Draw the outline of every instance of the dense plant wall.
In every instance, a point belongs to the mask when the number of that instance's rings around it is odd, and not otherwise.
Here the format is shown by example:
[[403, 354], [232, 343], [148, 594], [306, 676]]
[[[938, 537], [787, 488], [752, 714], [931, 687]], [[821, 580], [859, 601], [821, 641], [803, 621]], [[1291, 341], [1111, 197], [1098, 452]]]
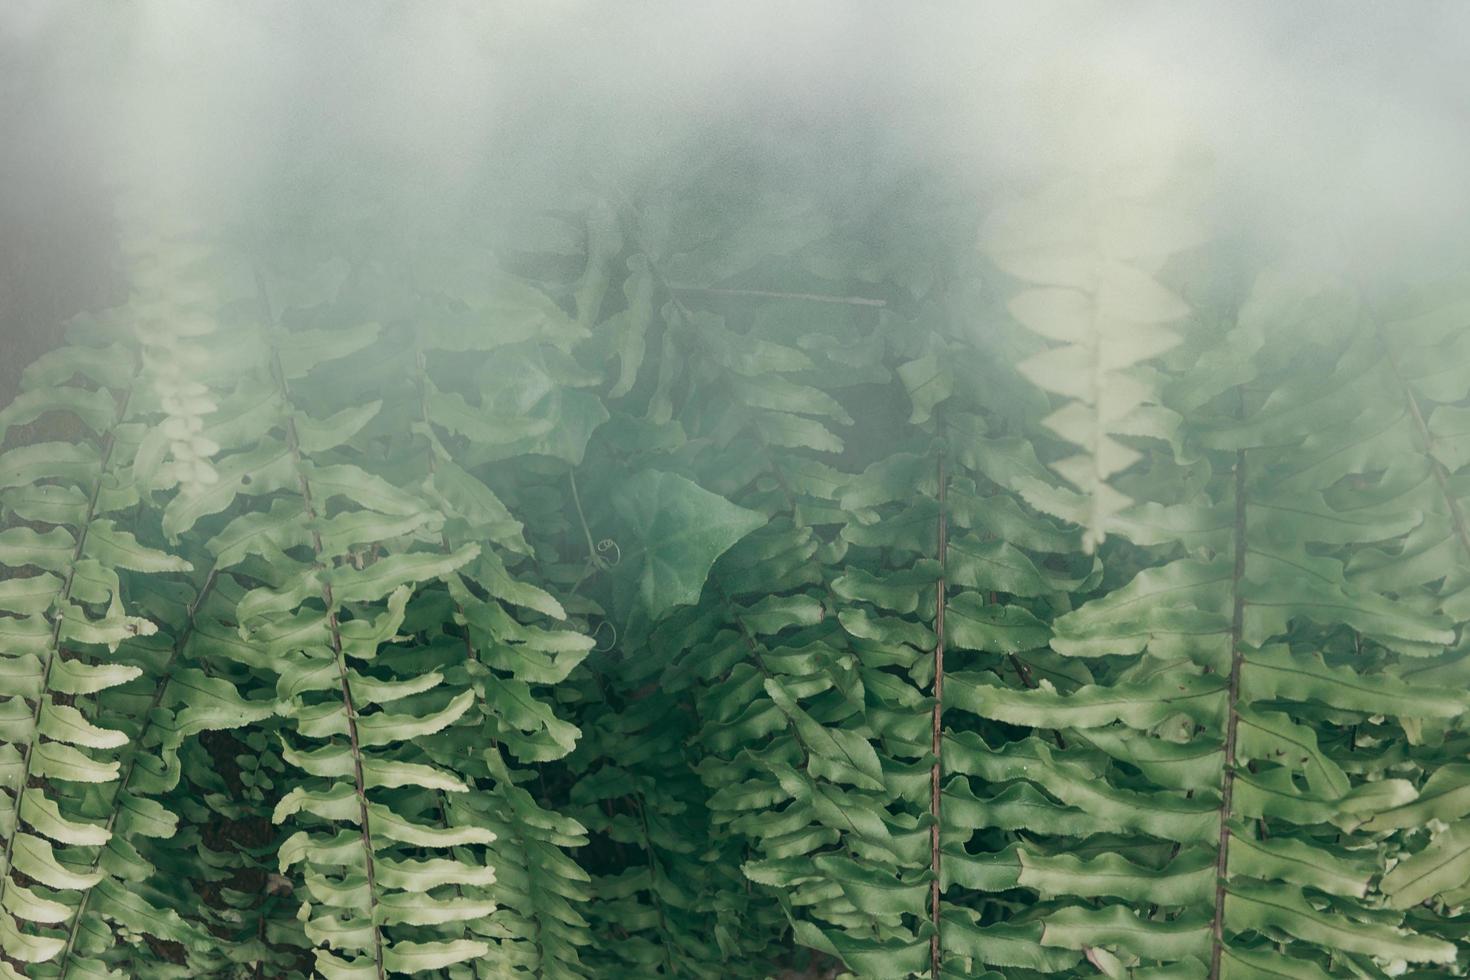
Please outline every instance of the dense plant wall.
[[0, 499], [0, 977], [766, 978], [811, 962], [866, 978], [1300, 978], [1464, 975], [1470, 860], [1466, 621], [1470, 619], [1470, 305], [1452, 284], [1363, 293], [1316, 255], [1270, 257], [1201, 226], [1188, 172], [1071, 177], [976, 196], [935, 176], [795, 163], [728, 146], [701, 165], [572, 189], [553, 206], [460, 216], [451, 235], [369, 211], [315, 213], [295, 200], [251, 229], [190, 227], [145, 207], [124, 227], [128, 302], [72, 325], [67, 342], [27, 367], [21, 394], [1, 412]]

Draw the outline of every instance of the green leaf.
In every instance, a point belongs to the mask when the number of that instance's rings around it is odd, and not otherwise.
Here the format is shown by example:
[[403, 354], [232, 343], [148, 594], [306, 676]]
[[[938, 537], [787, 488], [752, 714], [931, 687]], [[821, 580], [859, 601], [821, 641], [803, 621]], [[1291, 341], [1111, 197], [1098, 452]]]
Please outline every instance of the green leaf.
[[935, 407], [949, 398], [953, 391], [953, 378], [949, 365], [937, 355], [932, 353], [900, 366], [896, 372], [907, 390], [912, 406], [911, 423], [917, 425], [927, 422], [932, 415]]
[[786, 688], [773, 677], [764, 681], [764, 689], [774, 702], [791, 720], [809, 754], [808, 769], [814, 775], [866, 789], [882, 791], [884, 787], [882, 768], [876, 753], [868, 740], [857, 733], [841, 728], [823, 726], [801, 709]]
[[625, 596], [635, 601], [649, 618], [655, 620], [677, 606], [697, 602], [713, 562], [740, 539], [766, 522], [762, 515], [737, 506], [681, 476], [672, 473], [649, 470], [618, 484], [612, 492], [611, 507], [627, 531], [626, 539], [618, 542], [622, 557], [618, 572]]
[[1371, 956], [1441, 964], [1454, 962], [1456, 951], [1454, 944], [1383, 925], [1352, 920], [1312, 907], [1302, 895], [1293, 889], [1269, 888], [1243, 884], [1231, 884], [1227, 896], [1225, 910], [1227, 924], [1232, 931], [1257, 930], [1278, 930], [1329, 949]]
[[450, 940], [448, 941], [418, 942], [401, 941], [393, 944], [384, 951], [383, 963], [387, 969], [408, 973], [436, 970], [489, 955], [492, 946], [485, 942], [468, 940]]
[[1403, 909], [1413, 907], [1441, 893], [1461, 887], [1470, 879], [1470, 824], [1457, 822], [1435, 837], [1428, 847], [1396, 864], [1383, 878], [1379, 887], [1388, 898], [1391, 907]]
[[1156, 921], [1145, 918], [1124, 907], [1111, 906], [1097, 909], [1068, 907], [1045, 917], [1040, 941], [1042, 945], [1083, 951], [1097, 945], [1125, 950], [1136, 956], [1174, 960], [1192, 956], [1202, 959], [1208, 958], [1211, 938], [1208, 922], [1192, 916], [1169, 921]]
[[379, 413], [382, 404], [381, 399], [361, 405], [343, 409], [327, 418], [319, 420], [298, 412], [293, 418], [300, 452], [307, 454], [319, 453], [336, 447], [348, 441]]
[[1319, 654], [1290, 652], [1285, 646], [1270, 646], [1247, 655], [1241, 674], [1242, 698], [1248, 701], [1287, 698], [1300, 701], [1313, 701], [1336, 708], [1368, 714], [1384, 713], [1409, 718], [1452, 718], [1464, 714], [1468, 702], [1464, 695], [1435, 689], [1410, 687], [1390, 675], [1365, 676], [1349, 668], [1328, 666]]
[[131, 533], [116, 527], [113, 521], [99, 518], [88, 525], [82, 554], [96, 559], [110, 567], [142, 572], [184, 572], [192, 570], [192, 565], [184, 559], [141, 545]]
[[1045, 647], [1051, 638], [1051, 631], [1046, 624], [1022, 606], [986, 603], [978, 592], [964, 592], [951, 598], [947, 608], [946, 629], [950, 643], [961, 648], [999, 653], [1015, 653]]
[[1099, 728], [1118, 721], [1138, 730], [1147, 730], [1180, 713], [1215, 730], [1222, 728], [1225, 716], [1225, 689], [1219, 678], [1178, 670], [1168, 673], [1160, 672], [1139, 685], [1088, 686], [1064, 696], [1048, 685], [1032, 690], [1010, 689], [992, 675], [956, 672], [945, 677], [945, 702], [982, 717], [1013, 724], [1050, 728]]
[[1371, 832], [1399, 829], [1409, 829], [1426, 825], [1435, 820], [1447, 822], [1455, 821], [1470, 814], [1470, 766], [1463, 763], [1446, 763], [1438, 766], [1432, 771], [1413, 802], [1374, 815], [1364, 823], [1362, 829]]

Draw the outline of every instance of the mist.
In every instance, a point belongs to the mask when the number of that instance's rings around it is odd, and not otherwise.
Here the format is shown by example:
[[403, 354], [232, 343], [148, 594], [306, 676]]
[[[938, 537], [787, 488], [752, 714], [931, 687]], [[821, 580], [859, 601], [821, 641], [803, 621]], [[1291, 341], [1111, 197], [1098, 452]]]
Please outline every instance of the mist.
[[1470, 4], [1454, 2], [1011, 0], [0, 0], [0, 976], [378, 977], [833, 977], [1172, 976], [1468, 976], [1470, 669]]
[[[3, 234], [7, 348], [24, 353], [23, 333], [102, 300], [116, 285], [106, 243], [140, 213], [201, 226], [246, 225], [289, 193], [346, 206], [356, 194], [432, 239], [445, 225], [523, 205], [554, 204], [595, 177], [637, 180], [714, 141], [806, 145], [813, 159], [862, 157], [884, 173], [939, 172], [983, 201], [1058, 175], [1088, 172], [1105, 185], [1119, 169], [1188, 163], [1203, 175], [1194, 205], [1218, 233], [1241, 237], [1264, 254], [1296, 248], [1337, 254], [1359, 278], [1439, 275], [1461, 263], [1470, 204], [1470, 92], [1458, 79], [1470, 53], [1470, 10], [1449, 1], [1400, 7], [1360, 3], [1117, 4], [1079, 1], [1042, 4], [670, 3], [344, 3], [18, 0], [0, 8]], [[37, 275], [70, 298], [36, 306]]]

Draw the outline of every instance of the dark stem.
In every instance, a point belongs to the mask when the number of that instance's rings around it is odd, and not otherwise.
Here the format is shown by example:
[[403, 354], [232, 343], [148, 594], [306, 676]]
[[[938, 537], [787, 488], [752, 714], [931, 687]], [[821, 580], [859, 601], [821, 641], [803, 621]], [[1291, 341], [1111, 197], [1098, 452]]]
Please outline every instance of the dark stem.
[[1237, 452], [1235, 466], [1234, 566], [1232, 576], [1233, 606], [1230, 634], [1231, 660], [1227, 699], [1228, 716], [1225, 739], [1220, 809], [1220, 825], [1216, 867], [1217, 876], [1212, 927], [1213, 937], [1209, 978], [1215, 980], [1219, 979], [1224, 940], [1223, 932], [1230, 836], [1230, 820], [1236, 764], [1235, 753], [1237, 737], [1240, 678], [1243, 656], [1241, 645], [1244, 605], [1241, 585], [1244, 577], [1246, 554], [1246, 487], [1245, 454], [1243, 450]]
[[1023, 662], [1014, 654], [1008, 654], [1009, 660], [1013, 668], [1016, 672], [1024, 687], [1028, 689], [1034, 689], [1036, 684], [1027, 665]]
[[90, 493], [84, 516], [78, 527], [75, 545], [59, 595], [39, 693], [33, 710], [30, 741], [28, 745], [15, 795], [15, 823], [5, 845], [3, 862], [0, 866], [0, 903], [4, 900], [12, 875], [14, 845], [21, 831], [20, 816], [25, 793], [30, 789], [31, 774], [36, 748], [41, 737], [38, 733], [40, 714], [50, 690], [50, 677], [54, 663], [61, 656], [60, 635], [65, 617], [65, 607], [70, 603], [78, 563], [82, 557], [88, 532], [95, 516], [103, 480], [108, 468], [114, 448], [117, 427], [125, 418], [132, 392], [129, 388], [118, 410], [117, 420], [107, 433], [99, 457], [97, 476]]
[[[415, 352], [416, 386], [418, 391], [421, 420], [432, 432], [432, 426], [427, 399], [427, 368], [426, 357], [422, 348], [422, 332], [420, 330], [418, 347]], [[463, 644], [467, 662], [478, 660], [471, 637], [469, 619], [460, 603], [456, 599], [452, 606], [464, 621], [463, 634]], [[442, 788], [436, 791], [439, 805], [441, 823], [447, 830], [451, 825], [446, 793]], [[427, 470], [431, 481], [437, 472], [435, 448], [431, 437], [426, 443]], [[440, 539], [442, 552], [449, 555], [453, 550], [446, 533], [441, 532]], [[477, 960], [470, 963], [472, 976], [478, 980], [480, 972]], [[460, 897], [464, 896], [463, 885], [455, 884], [455, 894]], [[492, 746], [496, 744], [493, 739], [489, 741]]]
[[668, 926], [663, 901], [658, 890], [659, 863], [651, 837], [651, 832], [646, 811], [646, 803], [639, 792], [630, 798], [637, 810], [643, 833], [645, 849], [649, 861], [650, 873], [650, 886], [649, 891], [654, 903], [660, 930], [664, 937], [664, 946], [665, 962], [669, 977], [675, 976], [672, 957], [674, 941]]
[[[173, 677], [173, 670], [195, 627], [197, 612], [215, 586], [217, 579], [217, 568], [212, 568], [199, 592], [187, 608], [185, 625], [176, 638], [159, 684], [143, 717], [147, 719], [144, 729], [139, 733], [134, 749], [120, 778], [118, 791], [112, 802], [112, 811], [105, 826], [109, 839], [121, 810], [122, 798], [126, 791], [152, 725], [153, 714], [162, 702]], [[84, 891], [73, 917], [65, 945], [58, 960], [62, 975], [66, 974], [89, 900], [95, 889], [90, 887]], [[93, 873], [100, 869], [104, 850], [92, 864]]]
[[937, 556], [940, 562], [941, 574], [936, 585], [935, 630], [932, 730], [931, 811], [934, 822], [931, 828], [931, 882], [930, 901], [933, 930], [930, 941], [931, 961], [931, 976], [937, 980], [940, 975], [941, 949], [940, 932], [941, 893], [940, 879], [941, 863], [941, 770], [943, 691], [944, 674], [946, 585], [945, 568], [947, 556], [946, 483], [943, 455], [937, 461], [937, 477], [938, 481]]
[[[368, 889], [368, 918], [372, 925], [374, 963], [378, 980], [386, 980], [381, 929], [376, 920], [376, 885], [374, 856], [360, 740], [357, 725], [357, 716], [349, 682], [338, 617], [330, 583], [324, 583], [321, 594], [327, 613], [331, 647], [337, 667], [352, 756], [356, 798], [358, 802], [361, 836], [364, 848], [365, 876]], [[295, 421], [289, 411], [290, 394], [279, 352], [272, 341], [272, 366], [281, 395], [288, 409], [284, 423], [287, 445], [298, 475], [298, 490], [303, 501], [304, 513], [312, 525], [312, 543], [316, 564], [322, 568], [323, 545], [320, 533], [316, 526], [318, 515], [305, 471]], [[266, 322], [274, 326], [275, 320], [262, 272], [256, 267], [255, 277]]]

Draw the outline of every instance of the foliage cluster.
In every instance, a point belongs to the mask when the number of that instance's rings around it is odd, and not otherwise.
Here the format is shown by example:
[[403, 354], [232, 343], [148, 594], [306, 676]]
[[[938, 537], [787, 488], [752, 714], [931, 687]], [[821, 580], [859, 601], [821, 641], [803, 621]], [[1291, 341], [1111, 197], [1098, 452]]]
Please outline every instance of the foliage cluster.
[[553, 208], [464, 223], [457, 236], [416, 236], [383, 215], [312, 224], [294, 210], [252, 235], [133, 221], [126, 247], [131, 296], [26, 369], [23, 393], [0, 413], [0, 839], [0, 977], [727, 978], [774, 976], [807, 949], [864, 978], [1306, 979], [1464, 976], [1470, 883], [1470, 648], [1470, 302], [1437, 285], [1366, 296], [1319, 261], [1251, 259], [1197, 225], [1187, 174], [1077, 176], [980, 202], [935, 180], [809, 167], [770, 173], [733, 151], [706, 165], [578, 191]]

